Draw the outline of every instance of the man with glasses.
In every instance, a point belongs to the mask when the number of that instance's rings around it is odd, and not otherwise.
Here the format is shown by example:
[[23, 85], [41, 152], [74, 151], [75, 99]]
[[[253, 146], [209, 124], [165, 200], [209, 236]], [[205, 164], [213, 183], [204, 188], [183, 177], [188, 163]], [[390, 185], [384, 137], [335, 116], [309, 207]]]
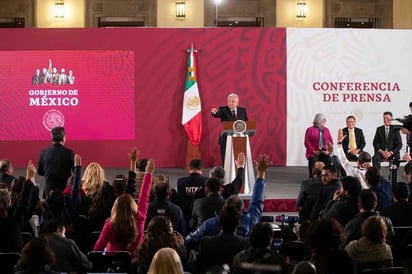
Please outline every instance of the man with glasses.
[[312, 210], [310, 218], [312, 220], [318, 219], [320, 217], [319, 215], [324, 208], [328, 201], [333, 198], [333, 194], [339, 189], [341, 189], [341, 183], [338, 179], [335, 167], [330, 165], [325, 165], [321, 173], [322, 188], [320, 190], [318, 198]]

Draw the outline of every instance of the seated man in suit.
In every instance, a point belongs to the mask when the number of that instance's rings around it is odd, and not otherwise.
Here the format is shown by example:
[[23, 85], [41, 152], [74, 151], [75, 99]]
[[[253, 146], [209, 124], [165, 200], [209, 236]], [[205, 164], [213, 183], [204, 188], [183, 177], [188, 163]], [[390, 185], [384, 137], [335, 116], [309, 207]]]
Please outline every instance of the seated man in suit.
[[383, 115], [384, 125], [377, 127], [373, 142], [375, 153], [373, 157], [373, 166], [380, 168], [380, 162], [384, 160], [400, 159], [400, 151], [402, 147], [402, 143], [401, 136], [399, 130], [395, 128], [395, 126], [391, 125], [393, 114], [387, 110]]
[[343, 135], [349, 137], [342, 140], [342, 147], [348, 160], [351, 161], [356, 161], [360, 152], [362, 152], [366, 144], [364, 135], [362, 129], [355, 127], [356, 123], [356, 118], [351, 115], [346, 118], [346, 125], [348, 126], [342, 129]]
[[[239, 102], [239, 98], [237, 94], [232, 93], [227, 96], [227, 106], [221, 106], [217, 109], [218, 108], [212, 108], [211, 112], [212, 116], [216, 118], [220, 118], [222, 122], [225, 121], [234, 121], [239, 120], [248, 121], [247, 113], [245, 108], [238, 106]], [[222, 165], [224, 165], [225, 152], [226, 148], [227, 135], [226, 133], [222, 133], [219, 138], [219, 143], [221, 151]]]

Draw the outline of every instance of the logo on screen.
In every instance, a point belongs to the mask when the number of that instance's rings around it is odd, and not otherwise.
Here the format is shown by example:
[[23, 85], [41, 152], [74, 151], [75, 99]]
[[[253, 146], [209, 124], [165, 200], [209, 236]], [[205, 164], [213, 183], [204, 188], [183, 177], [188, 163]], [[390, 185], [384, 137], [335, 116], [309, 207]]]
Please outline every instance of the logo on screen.
[[43, 124], [46, 129], [50, 131], [52, 128], [57, 127], [63, 127], [64, 125], [65, 120], [64, 119], [64, 115], [59, 111], [55, 109], [51, 109], [44, 114], [43, 119]]
[[70, 68], [67, 73], [65, 68], [58, 69], [58, 68], [52, 65], [52, 61], [53, 60], [49, 59], [49, 63], [47, 67], [43, 67], [43, 69], [38, 68], [35, 70], [35, 74], [32, 77], [32, 84], [35, 85], [44, 84], [48, 83], [58, 85], [64, 85], [68, 84], [73, 85], [75, 81], [75, 78], [73, 74], [73, 72]]

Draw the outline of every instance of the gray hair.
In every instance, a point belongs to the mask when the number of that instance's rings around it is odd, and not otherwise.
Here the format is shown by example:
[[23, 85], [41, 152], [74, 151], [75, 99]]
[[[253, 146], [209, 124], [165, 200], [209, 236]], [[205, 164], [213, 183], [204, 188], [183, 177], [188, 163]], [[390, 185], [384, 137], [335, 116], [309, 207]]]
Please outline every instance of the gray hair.
[[234, 93], [230, 93], [227, 97], [227, 98], [234, 97], [239, 100], [239, 96], [238, 95]]
[[314, 118], [313, 123], [314, 126], [316, 126], [320, 125], [321, 121], [325, 119], [326, 121], [326, 116], [322, 113], [317, 113]]

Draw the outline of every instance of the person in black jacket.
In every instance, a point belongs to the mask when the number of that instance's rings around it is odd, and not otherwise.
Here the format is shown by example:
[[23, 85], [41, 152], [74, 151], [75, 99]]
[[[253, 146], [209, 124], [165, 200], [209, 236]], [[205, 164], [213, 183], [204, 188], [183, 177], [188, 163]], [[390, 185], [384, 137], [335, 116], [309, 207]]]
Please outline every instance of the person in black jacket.
[[[220, 118], [222, 122], [225, 121], [234, 121], [239, 120], [248, 121], [248, 118], [246, 109], [238, 106], [239, 102], [239, 98], [237, 94], [233, 93], [230, 93], [227, 98], [227, 106], [221, 106], [217, 109], [218, 108], [212, 108], [211, 111], [212, 116], [216, 118]], [[224, 166], [225, 151], [226, 149], [227, 133], [223, 133], [219, 136], [219, 140], [218, 142], [220, 146], [221, 153], [222, 165]]]
[[168, 178], [163, 175], [158, 175], [155, 182], [154, 186], [153, 191], [155, 195], [155, 200], [150, 203], [148, 209], [145, 225], [146, 230], [150, 221], [156, 216], [160, 215], [169, 217], [173, 225], [174, 229], [184, 236], [186, 235], [186, 221], [182, 211], [179, 207], [170, 201], [169, 198], [171, 194], [171, 190]]
[[66, 137], [65, 131], [63, 127], [56, 127], [51, 130], [52, 140], [53, 144], [47, 148], [43, 149], [40, 153], [40, 156], [38, 162], [38, 174], [45, 177], [45, 188], [43, 196], [47, 197], [49, 192], [54, 189], [60, 192], [62, 192], [66, 186], [68, 179], [71, 175], [73, 169], [74, 163], [74, 152], [70, 149], [65, 147]]

